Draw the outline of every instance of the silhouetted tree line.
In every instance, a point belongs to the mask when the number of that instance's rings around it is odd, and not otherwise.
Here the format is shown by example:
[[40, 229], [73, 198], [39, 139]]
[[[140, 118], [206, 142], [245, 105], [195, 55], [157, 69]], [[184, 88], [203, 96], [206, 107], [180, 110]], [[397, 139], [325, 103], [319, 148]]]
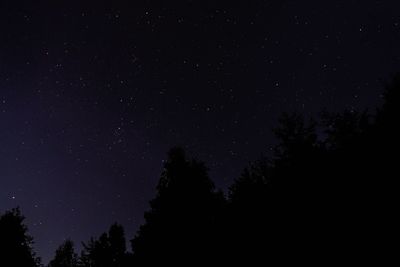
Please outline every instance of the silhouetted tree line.
[[[300, 114], [283, 114], [278, 127], [273, 131], [279, 141], [274, 149], [273, 154], [250, 164], [229, 189], [226, 196], [215, 188], [207, 173], [207, 169], [203, 162], [187, 158], [182, 148], [174, 148], [170, 150], [157, 187], [157, 194], [150, 204], [150, 210], [145, 213], [145, 222], [131, 241], [132, 253], [127, 251], [123, 226], [116, 224], [112, 225], [107, 233], [86, 243], [80, 256], [75, 253], [72, 241], [67, 240], [58, 248], [49, 267], [110, 267], [168, 265], [221, 264], [226, 265], [244, 262], [248, 265], [299, 263], [317, 264], [336, 263], [360, 263], [360, 259], [374, 260], [387, 258], [384, 254], [394, 253], [394, 230], [397, 226], [398, 176], [399, 108], [400, 74], [387, 87], [384, 97], [384, 104], [372, 115], [366, 112], [345, 111], [337, 114], [323, 113], [319, 122], [304, 119]], [[13, 209], [0, 217], [0, 238], [1, 266], [40, 266], [40, 261], [32, 250], [32, 239], [28, 234], [19, 209]]]

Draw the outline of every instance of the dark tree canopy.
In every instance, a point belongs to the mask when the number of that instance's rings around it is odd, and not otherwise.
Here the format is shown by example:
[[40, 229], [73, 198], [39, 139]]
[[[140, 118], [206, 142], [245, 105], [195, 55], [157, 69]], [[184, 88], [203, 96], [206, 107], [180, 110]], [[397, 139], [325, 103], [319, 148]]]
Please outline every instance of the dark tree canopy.
[[382, 251], [392, 251], [386, 240], [386, 236], [390, 236], [395, 228], [396, 219], [393, 211], [396, 210], [398, 184], [397, 180], [398, 172], [395, 155], [399, 148], [398, 108], [400, 87], [400, 74], [387, 87], [385, 94], [385, 103], [375, 116], [366, 112], [346, 111], [334, 114], [324, 114], [321, 124], [307, 123], [299, 114], [284, 114], [275, 132], [279, 141], [272, 159], [255, 162], [232, 186], [230, 192], [230, 210], [228, 222], [233, 230], [227, 235], [240, 238], [230, 238], [229, 249], [235, 259], [263, 259], [267, 250], [269, 262], [286, 260], [298, 262], [302, 260], [309, 262], [330, 259], [330, 262], [360, 262], [361, 258], [383, 260], [376, 255], [382, 255]]
[[207, 170], [204, 164], [195, 160], [186, 158], [184, 151], [180, 148], [172, 148], [169, 153], [157, 189], [157, 197], [150, 202], [151, 210], [145, 214], [146, 223], [141, 228], [132, 242], [134, 257], [137, 263], [154, 263], [158, 261], [176, 263], [190, 259], [198, 261], [215, 253], [212, 241], [214, 237], [216, 217], [224, 201], [223, 196], [214, 190], [214, 186], [207, 174]]
[[48, 267], [77, 267], [78, 265], [78, 257], [76, 253], [75, 254], [74, 246], [73, 242], [71, 240], [67, 239], [56, 251], [54, 259], [50, 262]]
[[84, 249], [81, 256], [81, 265], [84, 267], [121, 267], [128, 266], [129, 262], [130, 255], [126, 252], [126, 243], [124, 230], [122, 226], [118, 224], [113, 224], [109, 229], [108, 233], [104, 233], [97, 239], [92, 238], [87, 244], [82, 244], [84, 245]]
[[6, 212], [0, 218], [0, 266], [15, 266], [34, 267], [39, 266], [40, 260], [35, 255], [32, 248], [33, 244], [33, 238], [28, 234], [28, 230], [24, 222], [24, 216], [22, 216], [19, 207]]
[[[398, 125], [400, 81], [400, 74], [387, 88], [383, 105], [375, 114], [350, 110], [339, 113], [324, 113], [320, 121], [307, 120], [297, 113], [283, 114], [274, 132], [278, 141], [272, 153], [250, 164], [230, 187], [227, 196], [216, 190], [204, 163], [187, 157], [183, 149], [178, 147], [170, 150], [159, 181], [155, 198], [150, 201], [150, 210], [144, 214], [145, 222], [131, 241], [132, 253], [127, 252], [124, 230], [120, 224], [114, 224], [97, 239], [93, 238], [86, 243], [79, 259], [75, 253], [72, 241], [67, 240], [58, 249], [48, 267], [116, 267], [166, 265], [220, 264], [231, 265], [245, 261], [248, 266], [263, 264], [297, 265], [301, 263], [325, 265], [329, 263], [346, 264], [360, 264], [363, 258], [372, 263], [374, 259], [382, 263], [388, 253], [394, 253], [394, 246], [386, 239], [391, 239], [397, 226], [398, 180], [397, 154], [399, 150], [399, 129]], [[24, 218], [18, 209], [13, 209], [0, 217], [0, 266], [35, 267], [40, 265], [32, 249], [33, 242], [23, 222]]]

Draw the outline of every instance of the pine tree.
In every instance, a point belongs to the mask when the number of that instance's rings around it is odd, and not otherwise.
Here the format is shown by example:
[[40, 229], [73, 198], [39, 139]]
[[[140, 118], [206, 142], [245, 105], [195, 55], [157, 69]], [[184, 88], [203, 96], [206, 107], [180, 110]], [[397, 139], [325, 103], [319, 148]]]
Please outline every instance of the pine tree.
[[157, 189], [157, 196], [150, 202], [151, 210], [145, 214], [146, 223], [142, 225], [138, 233], [132, 241], [135, 261], [139, 263], [153, 264], [158, 262], [171, 263], [181, 263], [190, 260], [196, 262], [205, 258], [210, 259], [214, 256], [215, 250], [213, 246], [217, 244], [216, 231], [216, 217], [224, 201], [223, 196], [214, 190], [214, 185], [209, 178], [204, 164], [195, 160], [188, 160], [182, 148], [172, 148], [169, 153]]

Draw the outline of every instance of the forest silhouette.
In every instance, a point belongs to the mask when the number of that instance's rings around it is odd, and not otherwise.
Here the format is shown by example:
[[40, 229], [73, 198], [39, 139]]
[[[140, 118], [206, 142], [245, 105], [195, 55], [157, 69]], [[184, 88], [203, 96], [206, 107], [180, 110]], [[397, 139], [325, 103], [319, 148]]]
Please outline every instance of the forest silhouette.
[[[359, 263], [361, 258], [371, 261], [381, 260], [394, 249], [389, 242], [395, 228], [398, 182], [396, 165], [399, 139], [398, 115], [399, 109], [400, 75], [396, 75], [383, 94], [384, 104], [374, 112], [347, 110], [340, 113], [322, 112], [318, 120], [306, 119], [299, 113], [284, 113], [274, 131], [278, 141], [271, 155], [251, 163], [233, 183], [226, 194], [216, 189], [209, 177], [207, 168], [203, 162], [188, 157], [182, 148], [176, 147], [169, 151], [157, 188], [156, 196], [150, 202], [150, 209], [144, 214], [145, 222], [130, 241], [131, 248], [128, 252], [123, 226], [116, 223], [105, 233], [84, 243], [82, 252], [78, 255], [71, 240], [66, 240], [57, 250], [48, 267], [111, 267], [167, 265], [221, 264], [228, 265], [244, 262], [249, 266], [264, 264], [283, 265], [287, 263]], [[0, 216], [0, 266], [35, 267], [42, 265], [33, 248], [33, 239], [29, 234], [20, 210], [16, 208]]]

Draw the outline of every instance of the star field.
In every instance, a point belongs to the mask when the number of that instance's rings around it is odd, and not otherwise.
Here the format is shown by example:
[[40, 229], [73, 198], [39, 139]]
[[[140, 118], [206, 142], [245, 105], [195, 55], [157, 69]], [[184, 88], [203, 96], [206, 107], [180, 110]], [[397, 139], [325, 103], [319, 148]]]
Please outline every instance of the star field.
[[143, 213], [148, 207], [148, 201], [153, 197], [166, 151], [174, 145], [182, 145], [193, 155], [206, 162], [213, 180], [219, 188], [226, 189], [248, 163], [268, 151], [274, 141], [271, 131], [281, 112], [295, 110], [315, 116], [324, 108], [331, 110], [375, 108], [379, 104], [382, 86], [400, 67], [400, 21], [398, 1], [254, 1], [239, 3], [228, 1], [165, 1], [105, 2], [101, 1], [80, 3], [40, 1], [5, 2], [0, 4], [0, 211], [19, 205], [26, 216], [29, 228], [36, 241], [35, 248], [46, 262], [64, 239], [71, 237], [77, 244], [103, 232], [111, 223], [118, 221], [126, 227], [127, 237], [132, 237], [143, 220]]

